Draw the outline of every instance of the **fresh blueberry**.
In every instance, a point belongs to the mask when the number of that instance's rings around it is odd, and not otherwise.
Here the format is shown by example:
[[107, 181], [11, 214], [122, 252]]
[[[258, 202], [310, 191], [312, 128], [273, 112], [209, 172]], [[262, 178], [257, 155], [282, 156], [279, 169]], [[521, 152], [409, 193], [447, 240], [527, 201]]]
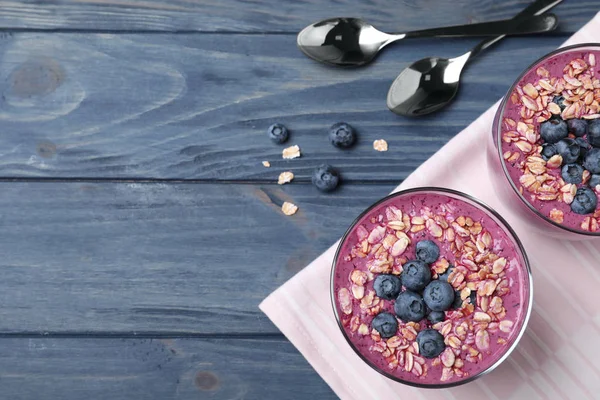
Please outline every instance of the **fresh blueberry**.
[[439, 248], [436, 243], [430, 240], [425, 240], [417, 243], [416, 248], [416, 255], [418, 259], [428, 264], [434, 263], [438, 259], [440, 252]]
[[542, 144], [542, 158], [547, 161], [548, 160], [555, 155], [559, 153], [558, 152], [555, 144], [551, 144], [546, 143]]
[[437, 330], [431, 329], [426, 329], [419, 332], [416, 339], [419, 347], [419, 354], [426, 358], [434, 358], [440, 355], [445, 349], [444, 338]]
[[557, 149], [563, 160], [563, 164], [570, 164], [574, 163], [579, 159], [581, 152], [581, 148], [579, 144], [573, 139], [568, 138], [560, 141], [556, 144]]
[[594, 148], [589, 150], [584, 160], [583, 167], [588, 170], [592, 174], [600, 174], [600, 148]]
[[409, 290], [419, 292], [425, 288], [431, 279], [431, 271], [429, 267], [425, 262], [418, 260], [412, 260], [403, 265], [403, 271], [401, 275], [402, 284]]
[[555, 143], [560, 141], [568, 136], [568, 130], [567, 123], [563, 120], [556, 119], [552, 119], [545, 122], [540, 125], [540, 134], [542, 139], [547, 143]]
[[477, 304], [477, 292], [472, 290], [469, 296], [470, 300], [470, 304], [474, 305], [475, 307]]
[[438, 280], [433, 280], [428, 284], [423, 293], [423, 298], [427, 306], [433, 311], [444, 311], [450, 308], [453, 303], [455, 295], [453, 287], [449, 283]]
[[552, 100], [553, 103], [557, 104], [560, 108], [562, 110], [564, 110], [566, 107], [565, 103], [564, 105], [565, 98], [562, 96], [555, 96]]
[[593, 176], [592, 174], [588, 182], [589, 186], [593, 189], [597, 186], [600, 185], [600, 174], [594, 174]]
[[406, 322], [410, 321], [417, 322], [423, 319], [426, 314], [426, 307], [423, 298], [417, 293], [408, 290], [401, 293], [397, 298], [394, 306], [394, 310], [396, 314], [402, 321]]
[[562, 173], [562, 177], [566, 183], [575, 184], [580, 184], [583, 180], [583, 174], [584, 170], [582, 166], [578, 164], [568, 164], [563, 166], [561, 173]]
[[393, 336], [397, 333], [398, 327], [398, 322], [396, 318], [393, 314], [386, 312], [381, 312], [373, 319], [371, 324], [372, 328], [378, 332], [382, 338], [388, 338]]
[[462, 308], [463, 302], [463, 301], [460, 296], [460, 292], [457, 290], [455, 290], [454, 293], [454, 299], [453, 303], [451, 307], [453, 309], [458, 309]]
[[268, 128], [268, 132], [270, 139], [276, 143], [281, 144], [287, 141], [289, 137], [289, 131], [284, 125], [276, 123], [272, 125]]
[[567, 123], [569, 132], [573, 134], [577, 137], [582, 137], [587, 134], [588, 127], [588, 123], [586, 120], [582, 119], [571, 119], [567, 121]]
[[592, 120], [589, 124], [587, 138], [587, 142], [594, 147], [600, 147], [600, 120], [596, 119]]
[[454, 266], [453, 265], [449, 265], [445, 272], [439, 275], [438, 278], [440, 281], [444, 281], [447, 282], [450, 274], [454, 268]]
[[431, 311], [427, 316], [427, 318], [430, 322], [434, 324], [440, 322], [444, 321], [445, 317], [445, 313], [442, 311]]
[[589, 144], [586, 140], [585, 138], [579, 137], [575, 139], [575, 141], [580, 147], [580, 160], [585, 158], [589, 149]]
[[313, 185], [318, 189], [324, 192], [329, 192], [334, 190], [339, 184], [340, 178], [338, 171], [329, 165], [324, 164], [317, 167], [313, 173], [312, 180]]
[[571, 205], [571, 210], [576, 213], [581, 215], [593, 213], [597, 206], [598, 200], [597, 196], [594, 191], [588, 188], [582, 187], [577, 190], [575, 197]]
[[342, 148], [349, 148], [355, 143], [356, 139], [356, 133], [353, 127], [346, 123], [340, 122], [332, 125], [329, 131], [329, 137], [330, 141], [335, 147]]
[[394, 275], [385, 274], [381, 274], [375, 278], [373, 286], [377, 296], [386, 300], [391, 300], [396, 298], [400, 292], [402, 284], [400, 278]]

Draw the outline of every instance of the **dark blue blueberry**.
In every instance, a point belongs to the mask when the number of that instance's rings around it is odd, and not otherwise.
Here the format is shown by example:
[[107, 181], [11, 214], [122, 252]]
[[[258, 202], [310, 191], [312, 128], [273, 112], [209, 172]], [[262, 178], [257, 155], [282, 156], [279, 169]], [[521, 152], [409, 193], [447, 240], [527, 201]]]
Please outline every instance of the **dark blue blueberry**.
[[391, 300], [396, 298], [400, 292], [402, 284], [400, 278], [394, 275], [385, 274], [381, 274], [375, 278], [373, 286], [377, 296], [386, 300]]
[[553, 103], [557, 104], [560, 108], [562, 110], [564, 110], [566, 107], [565, 103], [564, 105], [565, 98], [562, 96], [555, 96], [552, 100]]
[[418, 259], [428, 264], [434, 263], [438, 259], [440, 252], [439, 248], [436, 243], [430, 240], [425, 240], [417, 243], [416, 248], [416, 255]]
[[581, 119], [572, 119], [567, 121], [568, 128], [569, 132], [573, 134], [577, 137], [582, 137], [587, 134], [588, 128], [588, 124], [587, 120]]
[[582, 187], [577, 190], [574, 200], [571, 204], [571, 208], [573, 212], [583, 215], [593, 213], [597, 206], [598, 200], [597, 196], [594, 191], [588, 188]]
[[555, 155], [559, 153], [558, 152], [555, 144], [551, 144], [545, 143], [542, 146], [542, 158], [547, 161], [548, 160]]
[[477, 292], [472, 290], [469, 296], [470, 300], [470, 304], [474, 305], [475, 307], [477, 304]]
[[588, 182], [589, 185], [593, 190], [596, 186], [600, 185], [600, 174], [593, 174], [595, 175], [591, 175], [590, 179]]
[[426, 358], [434, 358], [440, 355], [445, 349], [444, 338], [437, 330], [431, 329], [426, 329], [419, 332], [416, 339], [419, 347], [419, 354]]
[[575, 184], [580, 184], [583, 180], [583, 174], [584, 170], [582, 166], [578, 164], [568, 164], [563, 166], [561, 173], [563, 178], [566, 183]]
[[568, 136], [568, 130], [567, 123], [563, 120], [556, 119], [552, 119], [545, 122], [540, 125], [540, 134], [542, 139], [547, 143], [556, 143]]
[[287, 141], [289, 137], [289, 131], [284, 125], [280, 124], [273, 124], [268, 128], [268, 132], [270, 139], [276, 143], [281, 144]]
[[398, 296], [394, 305], [394, 310], [396, 314], [402, 321], [406, 322], [410, 321], [417, 322], [422, 320], [426, 314], [426, 306], [422, 297], [418, 294], [408, 290], [403, 292]]
[[335, 147], [342, 148], [349, 148], [355, 143], [356, 139], [356, 133], [353, 127], [346, 123], [340, 122], [332, 125], [329, 131], [329, 137], [330, 141]]
[[444, 311], [450, 308], [453, 303], [455, 296], [454, 289], [449, 283], [438, 280], [433, 280], [428, 284], [423, 293], [423, 298], [427, 306], [433, 311]]
[[587, 140], [591, 146], [596, 147], [600, 147], [600, 120], [598, 119], [594, 119], [596, 120], [592, 120], [589, 124], [588, 131]]
[[453, 303], [451, 307], [453, 309], [458, 309], [462, 308], [463, 302], [463, 301], [460, 296], [460, 292], [457, 290], [455, 290], [454, 293], [454, 299]]
[[580, 160], [584, 159], [586, 156], [590, 146], [589, 145], [585, 138], [579, 137], [575, 139], [576, 143], [580, 146]]
[[588, 170], [592, 174], [600, 174], [600, 148], [594, 148], [589, 150], [584, 160], [583, 167]]
[[329, 165], [323, 164], [318, 167], [314, 172], [312, 178], [312, 182], [314, 186], [318, 189], [324, 192], [329, 192], [333, 190], [338, 186], [340, 178], [338, 171]]
[[445, 317], [445, 313], [442, 311], [431, 311], [427, 316], [427, 318], [430, 322], [434, 324], [440, 322], [444, 321]]
[[429, 267], [425, 262], [418, 260], [412, 260], [403, 265], [403, 271], [401, 275], [402, 284], [409, 290], [419, 292], [423, 290], [431, 280], [431, 271]]
[[453, 265], [449, 265], [449, 266], [444, 273], [440, 274], [438, 277], [439, 280], [447, 282], [450, 274], [454, 268], [454, 266]]
[[386, 312], [381, 312], [373, 319], [371, 324], [372, 328], [378, 332], [382, 338], [388, 338], [393, 336], [397, 333], [398, 327], [398, 322], [396, 318], [393, 314]]
[[568, 138], [560, 141], [556, 143], [556, 147], [563, 160], [563, 164], [570, 164], [574, 163], [579, 159], [581, 152], [581, 148], [579, 144], [573, 139]]

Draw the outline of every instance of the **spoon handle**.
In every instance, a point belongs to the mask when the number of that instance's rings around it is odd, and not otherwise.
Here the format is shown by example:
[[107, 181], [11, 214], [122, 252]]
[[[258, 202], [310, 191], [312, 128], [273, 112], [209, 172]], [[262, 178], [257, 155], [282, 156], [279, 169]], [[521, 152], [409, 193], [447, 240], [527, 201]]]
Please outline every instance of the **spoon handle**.
[[531, 16], [526, 21], [519, 19], [514, 19], [455, 26], [414, 31], [405, 33], [405, 38], [440, 37], [488, 36], [494, 36], [511, 34], [512, 35], [544, 32], [552, 30], [557, 26], [557, 17], [550, 14], [541, 16]]

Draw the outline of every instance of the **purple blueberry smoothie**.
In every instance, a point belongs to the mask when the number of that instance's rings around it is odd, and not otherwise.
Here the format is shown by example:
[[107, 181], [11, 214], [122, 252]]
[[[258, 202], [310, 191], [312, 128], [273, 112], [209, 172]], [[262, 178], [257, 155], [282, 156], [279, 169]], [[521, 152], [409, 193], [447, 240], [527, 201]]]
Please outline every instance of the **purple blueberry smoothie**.
[[523, 200], [552, 224], [574, 232], [594, 235], [600, 233], [600, 81], [600, 65], [600, 47], [585, 46], [569, 49], [551, 54], [535, 64], [516, 82], [498, 113], [496, 128], [505, 172]]
[[[531, 308], [531, 280], [527, 261], [518, 240], [504, 222], [490, 210], [457, 192], [434, 188], [409, 190], [389, 196], [367, 210], [346, 233], [338, 249], [332, 271], [332, 298], [338, 322], [348, 341], [357, 353], [376, 370], [393, 379], [416, 386], [443, 387], [464, 383], [490, 370], [502, 361], [515, 346], [525, 328]], [[407, 297], [413, 296], [412, 302], [405, 303]]]

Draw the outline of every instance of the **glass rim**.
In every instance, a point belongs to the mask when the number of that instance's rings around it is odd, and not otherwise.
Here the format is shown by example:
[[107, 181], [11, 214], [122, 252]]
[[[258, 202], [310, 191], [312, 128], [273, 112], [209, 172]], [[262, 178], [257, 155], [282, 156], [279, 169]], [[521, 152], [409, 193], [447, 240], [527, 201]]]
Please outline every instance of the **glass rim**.
[[[358, 356], [369, 366], [382, 375], [396, 382], [419, 388], [439, 389], [459, 386], [473, 381], [493, 371], [507, 359], [517, 346], [525, 332], [532, 312], [533, 302], [533, 283], [531, 266], [523, 245], [516, 233], [506, 220], [496, 211], [484, 202], [468, 194], [453, 189], [427, 186], [402, 190], [390, 194], [375, 202], [366, 209], [353, 221], [340, 240], [332, 264], [330, 276], [330, 298], [336, 321], [347, 343]], [[427, 384], [406, 380], [393, 375], [369, 361], [356, 347], [346, 332], [336, 306], [335, 287], [335, 271], [342, 248], [347, 238], [361, 219], [376, 207], [392, 198], [415, 193], [430, 193], [432, 192], [450, 196], [468, 202], [493, 216], [498, 224], [504, 229], [516, 245], [523, 261], [529, 288], [529, 296], [526, 296], [528, 303], [522, 321], [521, 328], [512, 343], [492, 365], [476, 374], [455, 382], [434, 384]]]
[[541, 218], [546, 222], [556, 227], [578, 235], [593, 237], [600, 237], [600, 231], [596, 232], [586, 231], [579, 229], [568, 227], [558, 223], [543, 214], [524, 197], [520, 192], [516, 184], [511, 177], [503, 157], [502, 146], [502, 137], [501, 133], [502, 125], [502, 117], [511, 94], [523, 77], [535, 66], [545, 60], [558, 54], [571, 51], [579, 48], [590, 47], [598, 48], [600, 52], [600, 43], [588, 42], [589, 43], [575, 44], [559, 48], [541, 57], [528, 66], [518, 77], [511, 86], [503, 98], [496, 112], [495, 120], [496, 130], [498, 137], [496, 143], [497, 153], [505, 176], [513, 190], [521, 201], [536, 215]]

